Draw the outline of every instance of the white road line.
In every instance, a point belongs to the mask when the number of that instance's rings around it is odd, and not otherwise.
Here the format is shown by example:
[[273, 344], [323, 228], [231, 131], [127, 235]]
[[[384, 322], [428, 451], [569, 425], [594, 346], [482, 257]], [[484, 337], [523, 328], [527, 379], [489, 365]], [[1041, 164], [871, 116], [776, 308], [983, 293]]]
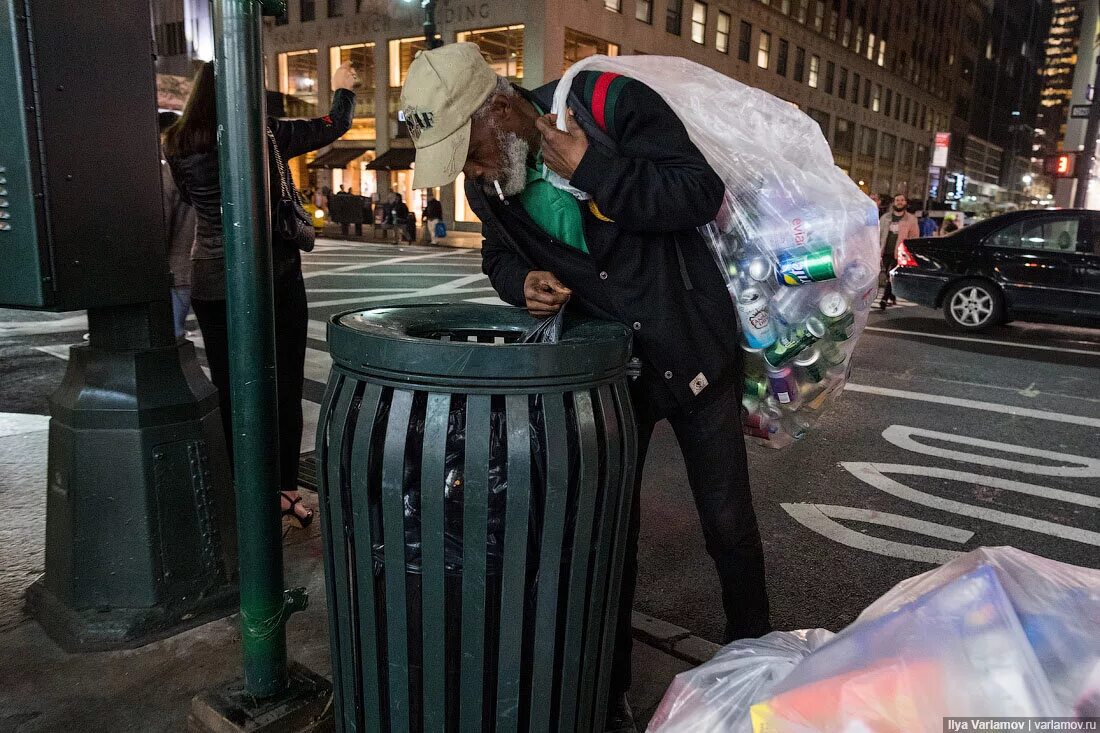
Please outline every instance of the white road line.
[[1017, 348], [1087, 355], [1100, 357], [1100, 351], [1048, 346], [1033, 344], [1026, 344], [1017, 342], [950, 335], [928, 333], [886, 328], [875, 326], [867, 326], [864, 331], [916, 336], [925, 338], [977, 343], [981, 344], [1013, 347]]
[[492, 305], [497, 306], [514, 307], [507, 303], [498, 297], [494, 296], [489, 297], [475, 298], [466, 299], [465, 302]]
[[[402, 277], [406, 278], [429, 277], [454, 277], [459, 273], [452, 271], [448, 272], [374, 272], [369, 274], [369, 278], [386, 277]], [[330, 270], [319, 273], [328, 276], [341, 277], [363, 277], [364, 273], [359, 272], [335, 271]]]
[[[891, 425], [882, 432], [883, 438], [899, 447], [912, 452], [1036, 475], [1070, 477], [1100, 477], [1100, 460], [1088, 457], [1045, 450], [1027, 446], [997, 442], [966, 436], [900, 425]], [[947, 449], [925, 444], [914, 440], [914, 436], [998, 451], [1014, 455], [1032, 456], [1067, 465], [1036, 464]]]
[[863, 508], [821, 504], [815, 505], [826, 517], [874, 524], [908, 531], [960, 544], [967, 542], [973, 537], [974, 532], [925, 520]]
[[417, 292], [418, 288], [307, 288], [307, 294], [314, 293], [378, 293], [382, 292], [399, 293], [413, 293]]
[[478, 273], [459, 277], [444, 283], [437, 284], [403, 296], [398, 296], [390, 294], [383, 294], [358, 298], [343, 298], [309, 303], [310, 308], [349, 304], [365, 304], [373, 302], [397, 300], [403, 298], [429, 298], [439, 295], [450, 295], [466, 293], [487, 292], [494, 292], [493, 287], [479, 287], [471, 288], [465, 286], [488, 278], [484, 274]]
[[849, 382], [845, 386], [845, 390], [898, 398], [993, 412], [1022, 417], [1100, 428], [1100, 418], [1095, 418], [1001, 404], [901, 390], [858, 384]]
[[[896, 515], [867, 512], [867, 514], [878, 514], [877, 521], [864, 516], [860, 518], [852, 516], [867, 510], [800, 503], [781, 503], [781, 507], [793, 518], [807, 528], [827, 538], [850, 547], [890, 557], [939, 565], [959, 557], [963, 553], [958, 551], [926, 547], [882, 539], [864, 534], [842, 525], [830, 518], [823, 509], [828, 509], [832, 513], [847, 513], [847, 518], [856, 518], [861, 521], [897, 527], [920, 533], [941, 536], [948, 532], [967, 533], [963, 530]], [[952, 541], [966, 541], [948, 538]]]
[[56, 319], [28, 321], [16, 321], [0, 323], [0, 337], [34, 335], [45, 335], [49, 334], [79, 331], [86, 331], [88, 327], [86, 315], [82, 314]]
[[[1094, 546], [1100, 546], [1100, 533], [1092, 531], [969, 504], [939, 497], [912, 488], [885, 476], [882, 472], [923, 475], [927, 472], [936, 472], [937, 477], [966, 481], [987, 485], [991, 482], [1003, 480], [949, 471], [938, 474], [942, 469], [894, 464], [882, 464], [866, 462], [843, 462], [839, 464], [863, 482], [901, 499], [939, 510]], [[1041, 490], [1047, 487], [1033, 487]]]
[[34, 414], [0, 412], [0, 438], [47, 430], [49, 426], [50, 416]]
[[57, 345], [38, 346], [33, 348], [36, 350], [66, 361], [69, 361], [69, 351], [71, 346], [67, 344], [55, 344]]
[[441, 257], [447, 256], [451, 253], [431, 253], [431, 254], [400, 256], [377, 261], [346, 265], [335, 270], [329, 270], [313, 271], [303, 274], [305, 278], [317, 277], [323, 275], [356, 270], [360, 270], [387, 265], [400, 264], [404, 262], [429, 259], [437, 259]]

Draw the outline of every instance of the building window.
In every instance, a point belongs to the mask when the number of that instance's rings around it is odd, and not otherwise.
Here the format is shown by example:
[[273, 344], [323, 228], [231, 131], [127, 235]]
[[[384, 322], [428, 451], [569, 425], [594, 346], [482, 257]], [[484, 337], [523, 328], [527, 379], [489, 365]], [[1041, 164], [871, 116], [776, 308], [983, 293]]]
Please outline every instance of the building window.
[[847, 120], [837, 117], [833, 137], [833, 149], [850, 154], [853, 150], [854, 144], [854, 124]]
[[652, 24], [652, 0], [637, 0], [636, 5], [636, 11], [635, 15], [636, 19], [648, 24]]
[[821, 32], [823, 28], [825, 12], [825, 5], [823, 0], [815, 0], [813, 27], [816, 32]]
[[875, 42], [876, 38], [874, 33], [870, 33], [868, 37], [867, 45], [866, 50], [866, 55], [869, 60], [874, 60], [875, 48]]
[[666, 13], [666, 31], [677, 36], [681, 35], [682, 17], [682, 10], [683, 0], [669, 0]]
[[605, 5], [605, 9], [617, 13], [621, 13], [621, 0], [604, 0]]
[[900, 140], [899, 153], [899, 162], [902, 167], [910, 167], [914, 164], [912, 159], [913, 155], [914, 146], [913, 142], [905, 139]]
[[909, 97], [905, 97], [904, 102], [904, 109], [902, 114], [903, 120], [906, 124], [912, 125], [913, 123], [911, 112], [911, 101]]
[[750, 23], [741, 20], [739, 34], [739, 46], [738, 57], [741, 61], [748, 62], [750, 58], [752, 27]]
[[780, 75], [785, 77], [787, 75], [788, 67], [789, 44], [786, 39], [780, 39], [778, 48], [776, 72]]
[[863, 86], [863, 106], [866, 108], [870, 108], [871, 84], [870, 80], [864, 77]]
[[829, 21], [827, 31], [827, 36], [831, 41], [836, 41], [837, 37], [837, 29], [839, 18], [837, 11], [835, 9], [830, 12]]
[[824, 89], [825, 93], [832, 95], [833, 92], [835, 76], [835, 63], [829, 60], [826, 64], [826, 68]]
[[729, 38], [731, 26], [731, 15], [723, 11], [719, 11], [717, 20], [716, 43], [716, 48], [720, 53], [728, 54], [729, 50]]
[[785, 15], [789, 15], [791, 6], [791, 0], [779, 0], [779, 6], [780, 12]]
[[885, 162], [893, 162], [896, 154], [896, 137], [891, 134], [883, 133], [881, 138], [880, 153], [880, 159]]
[[877, 144], [877, 131], [871, 128], [865, 127], [860, 127], [859, 154], [863, 156], [873, 158], [876, 152]]
[[859, 103], [860, 86], [861, 80], [860, 74], [854, 72], [853, 76], [852, 93], [851, 102], [855, 104]]
[[852, 26], [851, 19], [845, 19], [843, 28], [842, 41], [841, 39], [842, 45], [846, 48], [850, 47]]
[[317, 91], [318, 71], [318, 50], [313, 49], [278, 54], [280, 91], [286, 96], [286, 112], [288, 117], [316, 117], [318, 101]]
[[829, 131], [829, 126], [830, 116], [826, 112], [812, 108], [808, 108], [806, 112], [809, 117], [819, 124], [819, 126], [823, 135], [828, 139]]
[[877, 65], [881, 67], [885, 67], [886, 41], [884, 40], [880, 40], [878, 46]]
[[877, 112], [881, 111], [882, 84], [874, 84], [873, 95], [871, 105], [872, 112]]
[[699, 1], [695, 0], [692, 7], [691, 36], [692, 41], [698, 44], [705, 44], [706, 30], [707, 4]]
[[564, 54], [562, 71], [563, 75], [568, 68], [578, 61], [589, 56], [600, 54], [613, 57], [619, 55], [619, 46], [610, 42], [569, 28], [565, 28]]
[[458, 42], [472, 42], [478, 45], [483, 57], [496, 74], [517, 82], [522, 81], [524, 73], [524, 24], [457, 33]]
[[842, 66], [839, 71], [837, 94], [841, 99], [847, 99], [848, 79], [848, 70]]
[[855, 37], [855, 41], [853, 49], [856, 54], [860, 54], [862, 50], [863, 46], [863, 26], [857, 26], [856, 31]]
[[771, 38], [771, 34], [765, 31], [761, 31], [758, 46], [758, 50], [756, 63], [759, 68], [767, 69], [770, 64]]
[[809, 73], [807, 80], [808, 85], [813, 88], [817, 88], [819, 85], [819, 77], [820, 57], [816, 55], [812, 55], [810, 59]]
[[[389, 41], [389, 70], [390, 74], [389, 85], [392, 90], [396, 90], [399, 96], [400, 89], [403, 85], [410, 65], [418, 52], [427, 49], [426, 43], [423, 36], [399, 39]], [[396, 110], [396, 102], [390, 105]]]
[[793, 75], [793, 80], [800, 83], [803, 82], [805, 70], [805, 49], [801, 47], [796, 47]]
[[798, 5], [795, 18], [800, 24], [805, 24], [808, 14], [809, 0], [798, 0]]
[[329, 18], [339, 17], [343, 16], [343, 0], [327, 0], [327, 13]]
[[[885, 101], [884, 110], [886, 115], [888, 116], [891, 114], [892, 104], [892, 91], [888, 86], [885, 90]], [[898, 103], [900, 107], [901, 98], [899, 94], [898, 99]]]
[[368, 43], [330, 47], [329, 51], [330, 57], [330, 68], [334, 70], [343, 63], [350, 63], [358, 73], [360, 83], [354, 90], [356, 95], [352, 127], [345, 135], [344, 139], [375, 139], [374, 83], [375, 61], [375, 44]]

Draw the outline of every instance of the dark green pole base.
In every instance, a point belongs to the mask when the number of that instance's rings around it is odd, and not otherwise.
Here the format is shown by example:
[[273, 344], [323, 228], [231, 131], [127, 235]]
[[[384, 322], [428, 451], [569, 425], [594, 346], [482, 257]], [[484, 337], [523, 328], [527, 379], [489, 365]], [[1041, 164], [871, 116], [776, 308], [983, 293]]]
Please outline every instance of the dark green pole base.
[[60, 601], [46, 586], [42, 578], [27, 589], [26, 599], [28, 611], [46, 631], [53, 641], [68, 653], [113, 651], [137, 648], [231, 614], [235, 612], [239, 601], [237, 586], [226, 587], [218, 592], [195, 599], [180, 599], [177, 604], [142, 608], [111, 608], [75, 610]]
[[28, 594], [29, 610], [53, 639], [69, 652], [133, 648], [238, 610], [235, 504], [216, 391], [203, 375], [190, 342], [162, 336], [160, 304], [89, 312], [91, 344], [71, 348], [66, 378], [50, 400], [45, 573]]
[[237, 679], [228, 685], [204, 692], [192, 700], [187, 726], [188, 733], [308, 733], [334, 730], [331, 682], [294, 661], [289, 663], [288, 686], [284, 693], [268, 699], [256, 699], [246, 692], [243, 679]]

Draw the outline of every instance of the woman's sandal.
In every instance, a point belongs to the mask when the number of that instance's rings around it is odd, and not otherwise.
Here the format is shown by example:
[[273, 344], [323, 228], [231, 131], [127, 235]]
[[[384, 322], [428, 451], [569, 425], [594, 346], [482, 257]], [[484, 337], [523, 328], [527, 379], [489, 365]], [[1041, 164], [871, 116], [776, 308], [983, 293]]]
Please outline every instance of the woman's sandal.
[[290, 517], [298, 522], [299, 526], [303, 529], [307, 528], [312, 522], [314, 517], [313, 511], [307, 508], [307, 513], [304, 515], [299, 515], [295, 510], [296, 506], [303, 501], [301, 496], [293, 496], [288, 492], [284, 491], [280, 491], [280, 495], [283, 500], [289, 502], [289, 506], [281, 511], [283, 517]]

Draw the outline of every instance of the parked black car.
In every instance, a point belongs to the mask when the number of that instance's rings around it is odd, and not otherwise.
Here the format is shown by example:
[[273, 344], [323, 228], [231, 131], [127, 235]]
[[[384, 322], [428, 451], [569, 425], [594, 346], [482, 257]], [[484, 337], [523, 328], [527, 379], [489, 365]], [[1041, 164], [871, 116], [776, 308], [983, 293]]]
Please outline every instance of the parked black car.
[[1100, 211], [1066, 210], [1015, 211], [980, 222], [945, 237], [912, 239], [897, 248], [897, 267], [890, 271], [895, 295], [928, 307], [942, 308], [947, 322], [960, 330], [977, 331], [1018, 318], [1067, 320], [1087, 326], [1100, 326]]

